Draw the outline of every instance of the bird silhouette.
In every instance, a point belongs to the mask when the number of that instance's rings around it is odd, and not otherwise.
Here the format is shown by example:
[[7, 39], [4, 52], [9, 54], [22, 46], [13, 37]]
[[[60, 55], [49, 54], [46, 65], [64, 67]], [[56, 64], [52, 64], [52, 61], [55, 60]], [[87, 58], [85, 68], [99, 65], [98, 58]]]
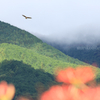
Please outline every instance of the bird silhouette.
[[33, 19], [30, 17], [28, 17], [24, 15], [21, 15], [26, 18], [24, 19]]

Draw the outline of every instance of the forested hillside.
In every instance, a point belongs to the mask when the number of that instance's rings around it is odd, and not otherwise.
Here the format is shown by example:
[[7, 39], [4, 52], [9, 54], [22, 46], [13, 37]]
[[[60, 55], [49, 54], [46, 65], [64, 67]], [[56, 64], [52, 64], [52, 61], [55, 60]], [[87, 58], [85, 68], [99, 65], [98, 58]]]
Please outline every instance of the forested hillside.
[[37, 98], [39, 95], [40, 94], [46, 90], [51, 86], [55, 84], [57, 84], [57, 82], [55, 80], [54, 76], [49, 73], [45, 72], [41, 69], [35, 69], [30, 65], [26, 64], [21, 61], [13, 60], [7, 61], [9, 60], [5, 60], [1, 63], [0, 64], [0, 81], [4, 80], [8, 82], [9, 83], [13, 83], [16, 89], [16, 93], [14, 99], [18, 96], [22, 95], [29, 96], [29, 95], [33, 97], [31, 98], [37, 99]]
[[[16, 89], [16, 93], [14, 99], [18, 96], [21, 95], [31, 95], [34, 100], [38, 100], [39, 95], [46, 90], [51, 86], [55, 84], [62, 84], [55, 81], [55, 71], [60, 68], [61, 69], [71, 66], [72, 67], [76, 67], [80, 65], [88, 65], [88, 64], [73, 58], [65, 54], [51, 46], [45, 43], [44, 43], [39, 39], [33, 35], [28, 32], [25, 31], [6, 23], [2, 22], [0, 22], [0, 81], [4, 80], [8, 82], [8, 83], [12, 83], [14, 84]], [[90, 67], [97, 71], [97, 76], [98, 80], [97, 80], [99, 83], [100, 71], [98, 68], [91, 66]]]
[[22, 30], [18, 28], [7, 23], [1, 22], [0, 20], [0, 43], [5, 43], [14, 44], [28, 49], [32, 49], [33, 51], [46, 56], [49, 57], [59, 60], [63, 60], [62, 61], [76, 64], [80, 64], [84, 65], [85, 63], [78, 60], [79, 59], [74, 59], [71, 57], [67, 55], [67, 57], [65, 54], [51, 46], [47, 44], [42, 42], [43, 41], [37, 38], [37, 37], [33, 35], [28, 32], [27, 32], [24, 30]]
[[71, 66], [76, 67], [74, 66], [81, 65], [80, 61], [79, 64], [74, 64], [72, 63], [59, 60], [49, 57], [48, 57], [44, 55], [39, 54], [30, 49], [24, 48], [16, 45], [4, 43], [3, 43], [1, 44], [0, 45], [0, 62], [4, 61], [5, 59], [8, 60], [13, 60], [22, 61], [26, 64], [28, 64], [35, 68], [36, 69], [40, 69], [38, 68], [42, 69], [46, 70], [45, 71], [50, 73], [53, 74], [54, 69], [58, 67], [65, 68], [63, 67]]
[[0, 20], [0, 43], [10, 43], [24, 47], [27, 47], [28, 48], [32, 46], [36, 43], [42, 43], [42, 41], [35, 36], [31, 34], [30, 33], [25, 31], [26, 30], [22, 30], [18, 28], [7, 23], [1, 22]]
[[92, 65], [92, 64], [98, 67], [100, 67], [100, 43], [97, 44], [99, 45], [92, 45], [88, 46], [90, 45], [87, 46], [87, 44], [83, 44], [79, 43], [80, 44], [74, 44], [74, 43], [71, 45], [67, 45], [59, 44], [59, 45], [55, 43], [51, 43], [47, 42], [48, 44], [59, 50], [64, 53], [64, 54], [69, 55], [69, 56], [84, 62]]
[[70, 49], [70, 50], [63, 52], [66, 54], [74, 58], [76, 58], [84, 62], [92, 65], [93, 64], [94, 66], [94, 64], [98, 67], [100, 67], [100, 49], [91, 49], [89, 50], [85, 49], [81, 50], [77, 49]]

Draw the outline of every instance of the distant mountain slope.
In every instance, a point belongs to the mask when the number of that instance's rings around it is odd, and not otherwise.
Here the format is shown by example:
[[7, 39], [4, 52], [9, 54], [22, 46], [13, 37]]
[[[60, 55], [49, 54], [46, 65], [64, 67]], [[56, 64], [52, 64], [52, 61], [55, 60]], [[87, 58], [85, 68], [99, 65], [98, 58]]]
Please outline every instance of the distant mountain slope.
[[23, 47], [30, 49], [34, 50], [33, 51], [46, 56], [49, 57], [54, 58], [56, 60], [60, 60], [64, 62], [67, 62], [76, 64], [80, 64], [84, 65], [85, 63], [80, 61], [77, 59], [75, 59], [67, 55], [67, 57], [65, 54], [58, 50], [47, 44], [42, 42], [43, 41], [39, 39], [33, 35], [28, 32], [27, 32], [24, 30], [22, 30], [9, 24], [5, 23], [0, 21], [0, 43], [6, 43], [13, 44]]
[[36, 43], [42, 43], [42, 41], [35, 36], [31, 34], [30, 33], [25, 31], [26, 30], [22, 30], [7, 23], [1, 22], [0, 20], [0, 43], [10, 43], [25, 47], [30, 47], [34, 45]]
[[[80, 63], [76, 64], [70, 63], [71, 62], [66, 62], [61, 60], [57, 60], [53, 58], [49, 57], [48, 57], [44, 55], [39, 54], [30, 49], [29, 49], [15, 45], [13, 44], [4, 43], [0, 44], [0, 61], [2, 64], [2, 61], [7, 60], [9, 61], [10, 60], [24, 61], [22, 62], [28, 65], [32, 65], [31, 66], [35, 68], [33, 69], [42, 69], [46, 72], [51, 73], [49, 74], [54, 74], [55, 69], [60, 68], [58, 67], [62, 68], [65, 68], [71, 66], [71, 67], [75, 67], [81, 65]], [[85, 63], [84, 65], [86, 65]]]
[[73, 50], [73, 48], [69, 50], [64, 52], [66, 54], [74, 58], [76, 58], [84, 62], [92, 65], [92, 64], [95, 65], [100, 68], [100, 48], [98, 49], [80, 49], [74, 48]]
[[87, 64], [77, 59], [75, 59], [67, 55], [66, 55], [60, 51], [49, 45], [45, 43], [38, 43], [34, 45], [32, 49], [31, 47], [31, 49], [40, 54], [53, 58], [57, 60], [62, 60], [60, 61], [71, 63], [76, 64], [80, 65], [78, 64], [82, 65], [86, 65]]
[[70, 45], [64, 44], [65, 45], [61, 44], [53, 43], [45, 42], [47, 43], [55, 48], [59, 50], [65, 54], [70, 56], [71, 57], [76, 58], [74, 59], [79, 59], [79, 60], [89, 64], [92, 64], [96, 66], [100, 67], [100, 44], [99, 43], [94, 45], [95, 44], [91, 45], [93, 44], [89, 45], [80, 43], [78, 44], [74, 44], [74, 43]]
[[68, 64], [68, 62], [64, 62], [60, 60], [57, 60], [53, 58], [45, 56], [46, 55], [41, 55], [37, 53], [30, 49], [25, 48], [12, 44], [11, 44], [4, 43], [0, 44], [0, 62], [4, 61], [5, 60], [11, 60], [24, 61], [22, 62], [30, 65], [36, 69], [43, 69], [47, 72], [51, 73], [52, 74], [54, 73], [54, 69], [58, 67], [65, 68], [63, 67], [72, 66], [74, 67], [81, 64], [74, 64], [69, 62]]

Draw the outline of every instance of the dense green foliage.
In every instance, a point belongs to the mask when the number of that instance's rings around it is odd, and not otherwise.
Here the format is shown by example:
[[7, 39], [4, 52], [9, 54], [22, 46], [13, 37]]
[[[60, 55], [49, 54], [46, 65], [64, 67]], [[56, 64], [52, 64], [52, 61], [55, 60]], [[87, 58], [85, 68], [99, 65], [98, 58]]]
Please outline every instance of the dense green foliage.
[[[68, 66], [76, 67], [79, 65], [87, 65], [87, 64], [71, 57], [54, 48], [51, 46], [44, 43], [39, 39], [33, 35], [25, 31], [15, 27], [3, 22], [0, 22], [0, 81], [4, 80], [8, 82], [8, 83], [12, 83], [15, 85], [16, 89], [16, 93], [15, 97], [19, 95], [25, 95], [30, 94], [34, 99], [38, 98], [36, 97], [51, 86], [51, 85], [58, 84], [55, 80], [54, 76], [54, 72], [57, 68], [61, 67], [60, 68], [70, 67]], [[98, 74], [98, 78], [100, 75], [100, 74]], [[98, 71], [100, 72], [99, 69]], [[98, 80], [99, 82], [99, 79]]]
[[42, 55], [39, 54], [35, 52], [31, 49], [24, 48], [16, 45], [4, 43], [3, 43], [1, 44], [0, 45], [0, 62], [1, 62], [6, 59], [9, 60], [13, 60], [22, 61], [26, 64], [28, 64], [35, 68], [35, 69], [39, 69], [40, 68], [45, 70], [45, 71], [53, 74], [55, 69], [55, 68], [60, 67], [65, 68], [63, 67], [72, 66], [74, 67], [81, 64], [75, 64], [68, 62], [70, 63], [68, 63], [64, 61], [64, 62], [60, 60], [57, 60], [53, 58]]
[[0, 64], [0, 81], [4, 80], [8, 82], [9, 83], [13, 83], [15, 86], [16, 90], [15, 99], [17, 95], [18, 96], [21, 95], [25, 95], [29, 94], [34, 98], [35, 98], [44, 91], [48, 89], [51, 86], [55, 84], [57, 84], [57, 82], [55, 80], [54, 76], [46, 72], [45, 72], [41, 69], [35, 69], [31, 67], [31, 65], [24, 64], [22, 61], [11, 60], [9, 61], [5, 60], [1, 63]]
[[[94, 64], [100, 68], [100, 46], [99, 42], [97, 46], [97, 44], [93, 45], [95, 44], [89, 46], [89, 44], [87, 47], [87, 44], [81, 44], [83, 43], [75, 44], [74, 43], [69, 45], [65, 44], [50, 43], [50, 42], [45, 41], [46, 43], [50, 45], [59, 50], [65, 54], [70, 56], [71, 57], [76, 58], [74, 59], [79, 59], [79, 60], [89, 64]], [[67, 48], [64, 48], [65, 47]]]
[[7, 23], [1, 22], [0, 20], [0, 43], [10, 43], [25, 47], [30, 47], [34, 45], [36, 43], [38, 43], [36, 42], [42, 43], [42, 41], [33, 35], [28, 32], [27, 32], [24, 30], [22, 30]]
[[53, 58], [57, 60], [60, 60], [64, 62], [72, 63], [80, 65], [85, 65], [87, 64], [77, 59], [75, 59], [67, 55], [66, 55], [60, 51], [49, 45], [45, 43], [36, 43], [31, 49], [40, 54]]
[[6, 43], [13, 44], [23, 47], [30, 49], [34, 50], [33, 51], [46, 56], [49, 57], [53, 58], [57, 60], [62, 60], [60, 61], [71, 63], [78, 64], [78, 65], [80, 64], [85, 65], [85, 63], [78, 60], [79, 59], [74, 59], [71, 57], [67, 55], [66, 55], [58, 50], [49, 45], [48, 45], [45, 43], [44, 43], [39, 39], [33, 35], [28, 32], [25, 31], [11, 25], [3, 22], [0, 22], [0, 43]]
[[93, 63], [97, 64], [98, 67], [100, 67], [100, 48], [96, 49], [87, 49], [89, 50], [85, 49], [79, 50], [77, 48], [73, 48], [69, 50], [66, 50], [64, 53], [69, 55], [70, 56], [74, 58], [76, 58], [80, 60], [89, 64], [93, 64]]

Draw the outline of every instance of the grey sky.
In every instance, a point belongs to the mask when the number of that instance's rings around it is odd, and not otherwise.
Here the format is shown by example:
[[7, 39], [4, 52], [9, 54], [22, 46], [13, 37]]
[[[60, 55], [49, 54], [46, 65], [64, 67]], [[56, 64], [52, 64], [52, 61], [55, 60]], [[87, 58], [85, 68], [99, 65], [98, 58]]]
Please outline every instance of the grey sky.
[[[0, 20], [11, 24], [25, 30], [30, 32], [34, 34], [39, 36], [44, 35], [49, 36], [53, 39], [58, 38], [59, 40], [64, 38], [67, 37], [67, 39], [75, 41], [77, 41], [77, 39], [82, 40], [82, 35], [84, 38], [87, 36], [94, 36], [91, 38], [95, 37], [99, 39], [100, 35], [99, 36], [100, 18], [100, 0], [0, 0]], [[21, 15], [24, 14], [27, 16], [29, 16], [33, 18], [31, 19], [27, 19], [27, 20]], [[83, 32], [79, 32], [82, 30], [87, 32], [83, 35]], [[92, 32], [91, 34], [90, 32], [91, 30]], [[93, 31], [94, 29], [94, 33]], [[90, 31], [88, 32], [86, 31]]]

